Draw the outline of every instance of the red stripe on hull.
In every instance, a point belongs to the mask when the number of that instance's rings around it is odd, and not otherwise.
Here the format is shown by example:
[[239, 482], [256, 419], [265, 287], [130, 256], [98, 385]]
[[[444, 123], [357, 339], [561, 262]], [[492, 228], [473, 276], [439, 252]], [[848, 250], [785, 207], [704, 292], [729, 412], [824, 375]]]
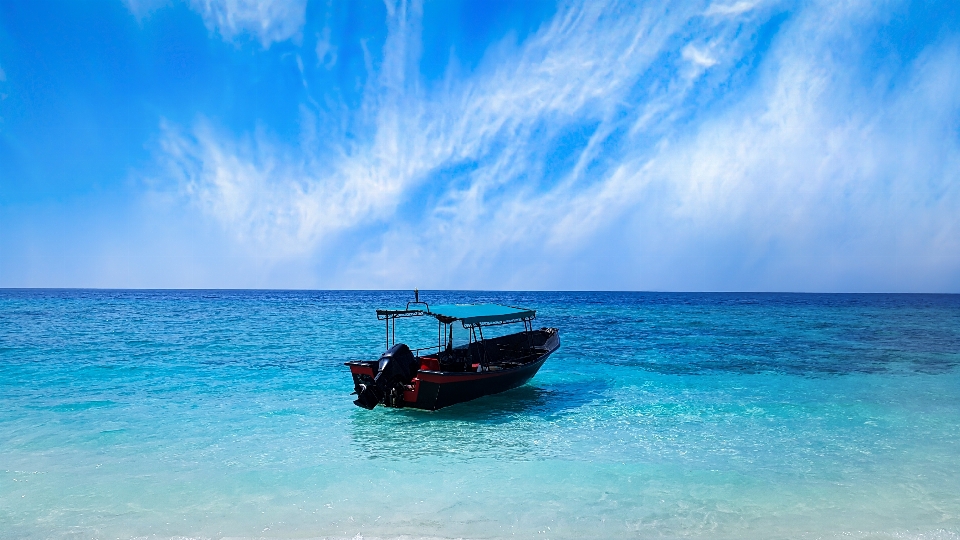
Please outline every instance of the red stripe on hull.
[[478, 372], [474, 373], [468, 372], [450, 372], [428, 371], [420, 371], [417, 376], [420, 380], [438, 384], [445, 384], [459, 382], [477, 380], [496, 377], [511, 372], [526, 366], [522, 366], [513, 370], [501, 370], [494, 372]]
[[363, 375], [367, 375], [374, 378], [374, 372], [372, 367], [364, 365], [349, 365], [352, 374]]
[[534, 362], [514, 369], [495, 372], [477, 373], [452, 373], [420, 372], [416, 380], [418, 393], [416, 401], [407, 401], [406, 406], [420, 409], [435, 410], [451, 405], [502, 392], [521, 386], [531, 379], [538, 371], [552, 351]]
[[[542, 346], [545, 351], [537, 360], [512, 369], [481, 372], [450, 372], [437, 370], [439, 363], [435, 357], [425, 357], [421, 359], [421, 369], [402, 393], [402, 402], [387, 406], [400, 406], [431, 410], [436, 410], [447, 406], [506, 391], [523, 385], [533, 377], [551, 354], [559, 348], [560, 344], [558, 334], [555, 329], [550, 329], [550, 335]], [[346, 363], [350, 368], [354, 379], [355, 391], [359, 393], [364, 385], [373, 385], [376, 362], [360, 361], [352, 361]]]

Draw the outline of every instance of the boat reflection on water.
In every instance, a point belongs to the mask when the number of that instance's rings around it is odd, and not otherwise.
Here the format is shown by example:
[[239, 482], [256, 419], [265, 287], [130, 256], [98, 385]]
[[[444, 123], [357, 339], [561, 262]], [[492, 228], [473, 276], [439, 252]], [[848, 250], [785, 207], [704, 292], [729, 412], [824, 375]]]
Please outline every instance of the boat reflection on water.
[[[399, 408], [406, 407], [433, 410], [512, 389], [524, 384], [534, 376], [547, 359], [560, 345], [558, 330], [554, 328], [533, 329], [534, 310], [494, 304], [452, 304], [431, 306], [419, 300], [419, 293], [415, 290], [415, 299], [402, 310], [377, 309], [377, 319], [385, 321], [387, 349], [378, 360], [345, 362], [352, 372], [357, 398], [354, 403], [363, 408], [372, 409], [377, 405]], [[396, 319], [423, 316], [436, 318], [438, 325], [436, 345], [414, 349], [395, 340]], [[522, 331], [494, 338], [483, 339], [483, 327], [522, 323]], [[469, 332], [468, 342], [457, 347], [453, 342], [453, 325], [458, 322]]]

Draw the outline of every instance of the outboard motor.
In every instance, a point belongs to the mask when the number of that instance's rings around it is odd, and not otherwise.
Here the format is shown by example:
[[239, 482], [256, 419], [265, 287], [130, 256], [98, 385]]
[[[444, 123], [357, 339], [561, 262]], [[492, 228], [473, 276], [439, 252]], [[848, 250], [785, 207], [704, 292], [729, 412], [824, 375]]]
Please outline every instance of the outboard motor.
[[409, 384], [416, 375], [420, 366], [420, 362], [412, 353], [407, 345], [401, 343], [393, 346], [384, 353], [379, 360], [377, 372], [372, 384], [361, 384], [358, 393], [358, 399], [353, 402], [357, 405], [372, 410], [377, 404], [383, 402], [386, 406], [398, 407], [402, 406], [403, 386]]

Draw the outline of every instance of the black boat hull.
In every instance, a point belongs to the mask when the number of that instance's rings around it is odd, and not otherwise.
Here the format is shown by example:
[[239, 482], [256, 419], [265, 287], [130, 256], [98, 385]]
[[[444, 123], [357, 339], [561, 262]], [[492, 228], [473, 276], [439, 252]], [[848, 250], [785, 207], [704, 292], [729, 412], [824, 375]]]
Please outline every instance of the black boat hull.
[[421, 372], [417, 376], [419, 382], [415, 401], [403, 405], [422, 409], [434, 410], [475, 399], [484, 396], [503, 392], [521, 386], [529, 381], [546, 361], [550, 353], [545, 353], [539, 359], [524, 366], [505, 372], [467, 373]]
[[[558, 332], [553, 328], [538, 330], [547, 334], [545, 341], [536, 347], [537, 357], [515, 368], [477, 372], [473, 371], [446, 371], [421, 369], [403, 392], [402, 399], [382, 404], [395, 407], [409, 407], [428, 410], [435, 410], [481, 397], [499, 393], [521, 386], [533, 378], [551, 354], [558, 349], [560, 345]], [[372, 382], [373, 367], [365, 362], [349, 362], [357, 391], [361, 390], [362, 386]]]

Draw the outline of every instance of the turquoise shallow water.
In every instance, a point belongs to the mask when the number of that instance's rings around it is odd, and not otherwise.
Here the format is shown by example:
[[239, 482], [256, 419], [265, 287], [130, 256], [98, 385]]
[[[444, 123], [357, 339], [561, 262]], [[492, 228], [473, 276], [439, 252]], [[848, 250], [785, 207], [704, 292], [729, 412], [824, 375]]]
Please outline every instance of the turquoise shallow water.
[[[115, 291], [28, 291], [0, 290], [0, 538], [430, 537], [459, 538], [960, 538], [960, 297], [927, 295], [848, 295], [424, 292], [428, 302], [491, 301], [536, 308], [539, 324], [559, 327], [563, 346], [526, 387], [436, 412], [356, 408], [351, 401], [352, 384], [343, 360], [374, 357], [383, 349], [383, 330], [372, 309], [403, 305], [409, 292]], [[398, 326], [398, 339], [409, 341], [428, 329]]]

